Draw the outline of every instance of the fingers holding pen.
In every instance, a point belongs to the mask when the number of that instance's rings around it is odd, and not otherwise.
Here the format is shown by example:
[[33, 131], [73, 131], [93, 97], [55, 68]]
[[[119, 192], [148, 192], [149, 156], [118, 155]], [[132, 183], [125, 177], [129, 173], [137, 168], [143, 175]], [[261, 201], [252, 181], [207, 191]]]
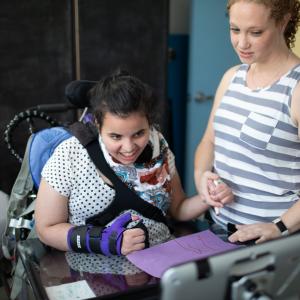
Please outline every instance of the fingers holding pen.
[[214, 208], [217, 215], [221, 214], [220, 213], [220, 209], [224, 207], [224, 205], [230, 203], [234, 200], [234, 196], [230, 187], [221, 179], [219, 175], [210, 171], [207, 171], [202, 174], [200, 185], [200, 194], [203, 201]]
[[207, 171], [203, 173], [203, 175], [201, 179], [201, 187], [200, 194], [202, 198], [208, 205], [213, 206], [223, 207], [222, 203], [220, 203], [216, 196], [214, 183], [212, 182], [215, 180], [219, 177], [218, 175], [210, 171]]
[[215, 201], [221, 202], [222, 206], [229, 203], [233, 201], [234, 197], [234, 196], [230, 187], [224, 182], [219, 178], [217, 180], [213, 180], [213, 182], [211, 183], [209, 183], [209, 190], [211, 199]]

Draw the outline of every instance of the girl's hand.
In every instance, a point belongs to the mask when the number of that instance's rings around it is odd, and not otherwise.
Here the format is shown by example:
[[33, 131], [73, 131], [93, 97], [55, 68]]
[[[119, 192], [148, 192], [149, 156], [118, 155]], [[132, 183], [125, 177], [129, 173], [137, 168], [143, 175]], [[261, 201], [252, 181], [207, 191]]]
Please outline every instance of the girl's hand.
[[256, 240], [254, 244], [257, 244], [280, 237], [282, 235], [281, 234], [277, 227], [274, 223], [256, 223], [258, 224], [240, 225], [236, 225], [236, 227], [237, 231], [228, 237], [229, 241], [233, 243], [238, 242], [245, 242], [251, 240]]
[[123, 232], [123, 237], [121, 251], [122, 255], [127, 255], [132, 252], [139, 250], [141, 250], [145, 248], [145, 232], [140, 228], [134, 228], [132, 229], [128, 229]]

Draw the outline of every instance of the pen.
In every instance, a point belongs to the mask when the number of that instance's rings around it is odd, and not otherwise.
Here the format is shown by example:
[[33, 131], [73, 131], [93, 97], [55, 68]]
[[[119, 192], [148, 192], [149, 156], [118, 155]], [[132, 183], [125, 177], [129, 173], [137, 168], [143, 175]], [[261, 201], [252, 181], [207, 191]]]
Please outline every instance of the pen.
[[[219, 179], [213, 181], [215, 185], [216, 186], [222, 183], [222, 181], [219, 177]], [[217, 216], [218, 215], [220, 214], [220, 208], [218, 207], [214, 207], [214, 210]]]

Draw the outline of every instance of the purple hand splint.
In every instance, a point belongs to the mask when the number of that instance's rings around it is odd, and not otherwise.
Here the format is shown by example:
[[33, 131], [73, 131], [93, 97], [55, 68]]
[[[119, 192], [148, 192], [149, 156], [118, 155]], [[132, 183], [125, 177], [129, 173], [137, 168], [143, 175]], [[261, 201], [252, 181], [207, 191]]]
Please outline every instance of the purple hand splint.
[[114, 222], [108, 227], [103, 230], [102, 234], [101, 245], [101, 249], [104, 255], [108, 256], [115, 255], [121, 255], [121, 248], [122, 244], [123, 232], [127, 229], [126, 227], [131, 221], [131, 213], [127, 212], [128, 213], [123, 214], [116, 218]]
[[[93, 253], [102, 254], [106, 256], [118, 255], [122, 255], [121, 250], [122, 246], [123, 232], [127, 230], [127, 226], [132, 220], [131, 213], [127, 212], [117, 217], [110, 226], [106, 227], [94, 226], [90, 224], [79, 226], [72, 227], [69, 231], [67, 236], [67, 240], [69, 249], [76, 252], [85, 253]], [[150, 246], [149, 245], [148, 238], [148, 233], [147, 229], [140, 219], [137, 225], [132, 228], [140, 228], [144, 230], [146, 239], [145, 242], [146, 247]]]

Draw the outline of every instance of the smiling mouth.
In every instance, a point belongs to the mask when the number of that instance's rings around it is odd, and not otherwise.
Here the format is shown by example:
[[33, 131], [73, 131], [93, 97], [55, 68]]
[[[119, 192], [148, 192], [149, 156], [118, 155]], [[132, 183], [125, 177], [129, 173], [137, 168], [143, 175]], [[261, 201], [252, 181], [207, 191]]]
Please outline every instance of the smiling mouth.
[[124, 159], [129, 160], [133, 159], [136, 155], [137, 151], [135, 151], [131, 153], [120, 153], [120, 154]]

